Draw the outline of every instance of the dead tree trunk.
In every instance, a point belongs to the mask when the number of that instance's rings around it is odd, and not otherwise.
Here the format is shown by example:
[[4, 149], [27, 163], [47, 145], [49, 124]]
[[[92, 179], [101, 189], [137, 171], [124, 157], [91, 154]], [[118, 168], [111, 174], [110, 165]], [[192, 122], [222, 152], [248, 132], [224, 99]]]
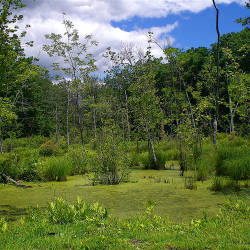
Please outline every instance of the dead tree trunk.
[[67, 86], [67, 103], [66, 118], [66, 126], [67, 142], [67, 147], [69, 150], [70, 140], [69, 125], [69, 114], [70, 98], [70, 93], [69, 86]]
[[219, 92], [220, 74], [219, 64], [220, 58], [220, 40], [219, 21], [219, 10], [216, 5], [215, 0], [212, 0], [214, 7], [216, 11], [216, 23], [217, 41], [217, 58], [216, 62], [217, 68], [217, 73], [215, 89], [215, 98], [216, 112], [214, 118], [214, 122], [213, 130], [214, 128], [213, 135], [213, 142], [216, 147], [217, 140], [216, 142], [217, 131], [218, 121], [219, 106], [218, 102], [219, 98]]
[[14, 184], [15, 186], [25, 188], [32, 188], [32, 186], [23, 184], [20, 183], [20, 181], [16, 181], [3, 173], [0, 172], [0, 176], [1, 174], [2, 176], [6, 181], [6, 182], [10, 182]]

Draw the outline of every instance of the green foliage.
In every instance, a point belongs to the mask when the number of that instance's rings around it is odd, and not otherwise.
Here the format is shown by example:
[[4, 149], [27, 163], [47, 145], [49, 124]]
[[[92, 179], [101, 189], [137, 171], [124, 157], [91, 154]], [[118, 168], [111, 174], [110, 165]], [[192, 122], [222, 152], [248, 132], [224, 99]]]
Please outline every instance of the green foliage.
[[91, 164], [92, 160], [96, 155], [95, 151], [90, 151], [90, 150], [83, 152], [82, 148], [80, 146], [77, 148], [73, 148], [71, 147], [65, 156], [66, 156], [69, 161], [71, 161], [72, 165], [72, 174], [85, 174], [91, 171]]
[[189, 177], [185, 177], [185, 183], [184, 185], [186, 189], [195, 190], [197, 189], [197, 185], [195, 181], [195, 177], [191, 176], [187, 176]]
[[217, 175], [228, 176], [235, 180], [240, 180], [249, 179], [250, 177], [249, 172], [250, 174], [250, 167], [249, 146], [248, 142], [242, 138], [236, 137], [231, 137], [222, 141], [218, 148], [216, 152], [215, 165], [216, 173]]
[[102, 224], [102, 221], [107, 218], [108, 214], [106, 209], [99, 205], [99, 203], [89, 204], [88, 204], [84, 202], [79, 198], [77, 200], [74, 204], [71, 205], [61, 198], [57, 198], [52, 202], [50, 202], [48, 206], [47, 211], [48, 220], [52, 223], [56, 224], [60, 224], [75, 223], [81, 221], [85, 221], [97, 224], [98, 225]]
[[[250, 211], [249, 206], [246, 201], [240, 200], [230, 200], [221, 206], [221, 209], [216, 216], [211, 217], [204, 214], [203, 217], [194, 218], [188, 223], [175, 223], [164, 217], [159, 216], [154, 213], [154, 203], [150, 202], [146, 208], [145, 212], [129, 218], [120, 220], [111, 217], [107, 219], [106, 210], [97, 205], [98, 209], [93, 209], [94, 205], [89, 205], [78, 201], [72, 205], [66, 203], [59, 198], [55, 202], [51, 203], [44, 213], [38, 214], [36, 220], [30, 221], [22, 218], [18, 223], [10, 226], [7, 231], [0, 234], [0, 249], [34, 249], [38, 248], [43, 249], [51, 248], [56, 249], [70, 248], [79, 249], [143, 249], [166, 249], [164, 248], [179, 249], [247, 249], [249, 241], [249, 223]], [[13, 233], [15, 237], [13, 241]]]
[[47, 158], [42, 161], [38, 163], [38, 168], [40, 169], [43, 179], [47, 181], [56, 181], [54, 180], [61, 181], [66, 181], [67, 177], [72, 171], [73, 165], [72, 167], [72, 162], [66, 157], [56, 157], [52, 156], [52, 157]]
[[17, 148], [38, 148], [48, 140], [48, 138], [41, 136], [30, 136], [32, 137], [14, 138], [8, 138], [4, 140], [3, 145], [4, 143], [5, 152], [9, 152], [14, 149]]
[[165, 152], [161, 151], [157, 151], [155, 152], [157, 160], [157, 161], [155, 164], [152, 154], [148, 154], [147, 158], [146, 159], [144, 158], [143, 166], [147, 169], [163, 169], [165, 168], [165, 164], [168, 159], [168, 155]]
[[6, 232], [6, 231], [8, 227], [7, 220], [6, 222], [5, 218], [0, 218], [0, 233], [2, 233]]
[[0, 172], [4, 173], [8, 176], [12, 178], [21, 180], [30, 181], [40, 180], [41, 178], [40, 174], [37, 168], [36, 164], [38, 161], [39, 155], [38, 150], [34, 149], [24, 148], [17, 148], [11, 153], [0, 154]]
[[213, 180], [212, 184], [210, 188], [210, 190], [218, 192], [229, 192], [234, 191], [232, 192], [237, 192], [241, 190], [241, 187], [238, 181], [236, 181], [224, 178], [225, 177], [214, 177]]
[[45, 156], [50, 156], [57, 155], [59, 152], [59, 148], [58, 144], [55, 143], [51, 140], [48, 141], [44, 143], [40, 146], [39, 151], [40, 155]]
[[122, 142], [120, 138], [113, 135], [106, 131], [107, 133], [102, 135], [99, 139], [96, 156], [94, 156], [92, 164], [92, 169], [93, 175], [91, 178], [94, 186], [96, 183], [105, 184], [109, 184], [113, 185], [118, 184], [121, 182], [124, 182], [128, 180], [129, 172], [129, 168], [130, 164], [128, 155], [127, 154], [125, 145]]

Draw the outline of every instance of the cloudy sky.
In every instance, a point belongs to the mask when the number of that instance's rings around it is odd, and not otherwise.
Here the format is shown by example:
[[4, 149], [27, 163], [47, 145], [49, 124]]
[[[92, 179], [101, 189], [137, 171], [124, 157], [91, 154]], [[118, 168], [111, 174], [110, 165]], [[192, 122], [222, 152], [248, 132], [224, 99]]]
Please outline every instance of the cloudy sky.
[[[173, 46], [185, 49], [192, 47], [207, 46], [216, 41], [215, 22], [215, 11], [212, 6], [212, 0], [37, 0], [34, 2], [30, 0], [26, 0], [27, 7], [22, 10], [24, 17], [24, 22], [31, 25], [27, 38], [35, 42], [34, 48], [27, 51], [27, 55], [32, 55], [40, 58], [40, 64], [44, 66], [51, 64], [51, 60], [47, 56], [42, 50], [42, 45], [46, 43], [44, 35], [52, 32], [61, 34], [64, 32], [62, 22], [62, 13], [65, 12], [67, 16], [74, 24], [79, 31], [80, 35], [92, 34], [99, 43], [98, 49], [95, 52], [101, 71], [103, 68], [102, 54], [108, 46], [118, 50], [122, 43], [131, 44], [136, 47], [141, 48], [146, 48], [147, 37], [146, 35], [148, 31], [153, 31], [155, 36], [161, 44], [167, 44], [168, 40]], [[238, 24], [234, 23], [234, 19], [248, 15], [247, 11], [244, 7], [244, 0], [217, 0], [218, 6], [220, 10], [220, 28], [222, 34], [228, 32], [239, 31], [243, 28]], [[156, 47], [152, 49], [156, 56], [160, 56], [160, 50]]]

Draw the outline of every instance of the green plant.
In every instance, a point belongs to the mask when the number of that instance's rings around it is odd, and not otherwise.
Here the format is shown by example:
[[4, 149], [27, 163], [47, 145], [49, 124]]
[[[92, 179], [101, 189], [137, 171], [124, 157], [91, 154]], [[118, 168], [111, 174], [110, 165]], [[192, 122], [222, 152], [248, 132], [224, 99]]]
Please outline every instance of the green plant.
[[43, 178], [47, 181], [56, 181], [54, 180], [60, 181], [64, 181], [66, 180], [68, 175], [71, 173], [72, 169], [72, 162], [66, 157], [49, 157], [51, 158], [47, 158], [43, 161], [39, 163], [40, 170], [42, 173]]
[[250, 178], [250, 166], [249, 145], [247, 141], [241, 138], [236, 137], [229, 139], [223, 139], [216, 152], [215, 163], [216, 175], [221, 176], [228, 176], [235, 180], [242, 180]]
[[195, 182], [195, 178], [192, 176], [187, 176], [189, 177], [185, 177], [185, 183], [184, 185], [186, 189], [195, 190], [197, 190], [197, 184]]
[[59, 150], [59, 148], [58, 144], [54, 143], [54, 142], [50, 140], [41, 145], [39, 149], [39, 153], [43, 156], [48, 156], [57, 155]]
[[125, 150], [124, 145], [119, 137], [116, 137], [108, 133], [102, 135], [99, 139], [97, 150], [97, 154], [93, 158], [92, 165], [92, 169], [93, 175], [90, 177], [94, 186], [96, 183], [105, 184], [109, 184], [113, 185], [118, 184], [121, 182], [124, 182], [128, 180], [129, 172], [129, 159]]
[[71, 174], [84, 174], [89, 172], [91, 168], [91, 159], [96, 155], [95, 151], [86, 150], [84, 153], [80, 147], [77, 148], [70, 148], [70, 149], [66, 155], [65, 155], [70, 162], [71, 160], [72, 166], [72, 170]]
[[60, 224], [74, 223], [75, 222], [84, 220], [88, 222], [93, 222], [97, 224], [101, 224], [102, 220], [104, 220], [108, 215], [107, 210], [98, 204], [99, 203], [90, 204], [84, 203], [79, 197], [77, 200], [74, 204], [71, 205], [61, 198], [56, 198], [54, 201], [49, 203], [47, 210], [47, 214], [48, 218], [51, 223]]
[[241, 187], [239, 182], [234, 180], [222, 177], [214, 177], [212, 184], [212, 187], [211, 185], [210, 190], [218, 192], [229, 192], [234, 191], [232, 192], [237, 192], [241, 190]]
[[0, 218], [0, 234], [2, 232], [3, 233], [7, 230], [8, 226], [7, 221], [6, 222], [5, 218]]

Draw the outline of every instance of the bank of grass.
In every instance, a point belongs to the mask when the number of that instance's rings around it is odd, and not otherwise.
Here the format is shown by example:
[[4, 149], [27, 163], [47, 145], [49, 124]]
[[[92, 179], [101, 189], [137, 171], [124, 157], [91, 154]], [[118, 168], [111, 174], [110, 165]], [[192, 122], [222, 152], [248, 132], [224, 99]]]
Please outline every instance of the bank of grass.
[[[146, 208], [140, 215], [135, 215], [129, 218], [123, 219], [117, 219], [107, 215], [106, 210], [98, 204], [88, 205], [78, 202], [73, 205], [68, 205], [60, 199], [48, 205], [47, 209], [41, 213], [37, 209], [30, 212], [28, 216], [19, 220], [15, 225], [8, 225], [4, 220], [0, 221], [0, 249], [12, 250], [19, 249], [249, 249], [250, 245], [250, 232], [249, 228], [250, 210], [248, 205], [242, 200], [235, 200], [224, 203], [217, 215], [210, 217], [204, 214], [202, 217], [191, 220], [185, 223], [179, 223], [173, 222], [167, 218], [154, 214], [154, 202], [149, 202]], [[58, 220], [52, 220], [54, 215]], [[58, 218], [58, 211], [60, 215]]]

